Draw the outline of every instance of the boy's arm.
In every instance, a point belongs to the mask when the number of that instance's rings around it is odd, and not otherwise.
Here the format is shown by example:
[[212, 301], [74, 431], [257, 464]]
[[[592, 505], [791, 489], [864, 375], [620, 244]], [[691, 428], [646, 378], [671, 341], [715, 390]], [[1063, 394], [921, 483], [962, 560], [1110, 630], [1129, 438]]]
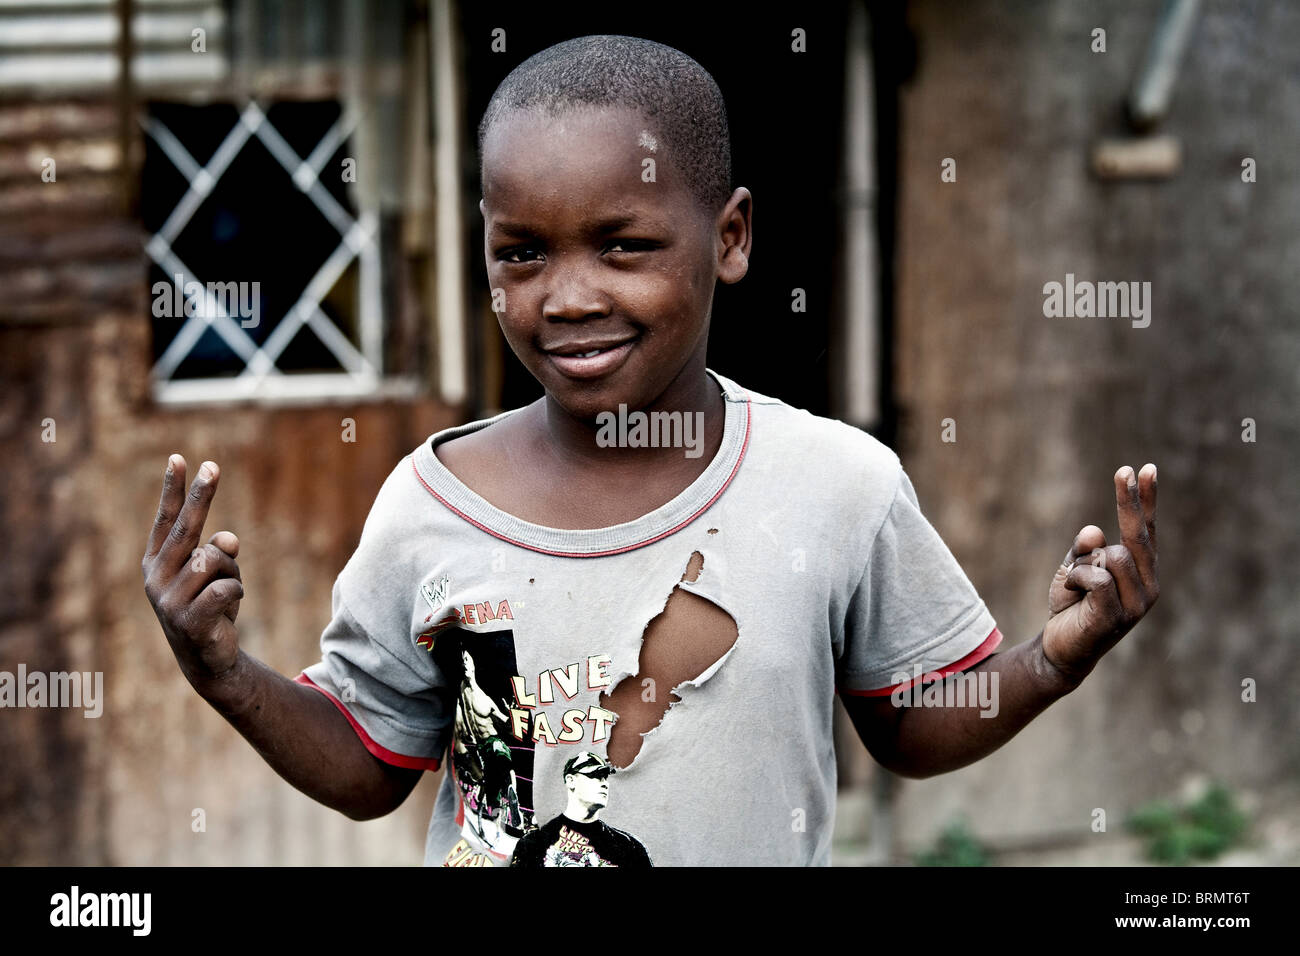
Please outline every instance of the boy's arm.
[[904, 776], [925, 777], [957, 769], [981, 758], [1001, 746], [1046, 707], [1078, 686], [1096, 664], [1145, 614], [1158, 598], [1156, 535], [1156, 467], [1148, 463], [1137, 476], [1126, 466], [1115, 474], [1116, 503], [1123, 544], [1106, 547], [1103, 533], [1093, 525], [1082, 529], [1055, 576], [1049, 591], [1049, 621], [1038, 637], [1007, 652], [990, 656], [967, 672], [985, 672], [989, 688], [995, 688], [995, 716], [976, 699], [961, 707], [898, 707], [891, 697], [841, 696], [847, 711], [864, 744], [882, 765]]
[[881, 765], [900, 775], [921, 778], [955, 770], [974, 762], [997, 749], [1057, 699], [1070, 692], [1077, 683], [1071, 683], [1043, 656], [1041, 635], [1004, 653], [995, 653], [964, 673], [997, 673], [996, 686], [992, 676], [983, 678], [996, 688], [996, 716], [982, 717], [980, 703], [972, 694], [968, 699], [968, 706], [911, 708], [896, 704], [892, 696], [863, 697], [845, 694], [841, 697], [851, 721], [869, 752]]
[[398, 807], [418, 782], [421, 771], [391, 766], [370, 754], [345, 717], [321, 692], [281, 675], [238, 648], [235, 620], [244, 591], [237, 564], [238, 540], [231, 532], [219, 532], [200, 548], [200, 536], [220, 475], [215, 463], [204, 463], [187, 496], [184, 492], [186, 462], [178, 454], [169, 460], [158, 512], [142, 564], [146, 592], [181, 669], [195, 690], [238, 730], [277, 773], [302, 792], [358, 821], [383, 815]]
[[241, 650], [236, 664], [225, 676], [195, 689], [241, 734], [280, 776], [306, 795], [358, 821], [381, 817], [400, 806], [418, 782], [424, 771], [389, 765], [369, 752], [342, 712], [321, 692], [285, 677]]

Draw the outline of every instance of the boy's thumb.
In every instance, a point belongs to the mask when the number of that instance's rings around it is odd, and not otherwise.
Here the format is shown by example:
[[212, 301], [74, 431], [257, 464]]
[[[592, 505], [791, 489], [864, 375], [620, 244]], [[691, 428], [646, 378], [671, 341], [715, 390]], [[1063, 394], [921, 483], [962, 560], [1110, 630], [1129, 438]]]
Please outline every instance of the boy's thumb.
[[238, 556], [239, 548], [239, 541], [237, 537], [234, 533], [227, 531], [219, 531], [211, 536], [208, 542], [233, 558]]
[[1071, 588], [1067, 584], [1072, 569], [1082, 556], [1087, 556], [1106, 545], [1104, 534], [1096, 525], [1087, 525], [1077, 534], [1071, 547], [1055, 573], [1049, 592], [1049, 613], [1055, 614], [1080, 601], [1086, 588]]
[[1083, 599], [1084, 594], [1067, 586], [1067, 582], [1073, 567], [1064, 565], [1057, 568], [1051, 585], [1049, 589], [1049, 613], [1056, 614]]

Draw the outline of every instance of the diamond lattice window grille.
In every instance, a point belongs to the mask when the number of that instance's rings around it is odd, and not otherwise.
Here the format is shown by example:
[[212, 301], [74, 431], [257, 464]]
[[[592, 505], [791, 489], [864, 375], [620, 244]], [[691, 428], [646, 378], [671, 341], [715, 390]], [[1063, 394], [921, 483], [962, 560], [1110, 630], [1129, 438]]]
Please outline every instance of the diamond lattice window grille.
[[[155, 340], [154, 391], [160, 401], [198, 401], [363, 395], [381, 390], [383, 340], [380, 254], [375, 211], [350, 209], [340, 164], [357, 117], [332, 103], [279, 103], [265, 109], [253, 101], [241, 108], [157, 105], [142, 122], [154, 148], [146, 162], [145, 195], [157, 183], [154, 218], [162, 220], [145, 246], [151, 261]], [[166, 285], [176, 290], [170, 303], [160, 300]]]

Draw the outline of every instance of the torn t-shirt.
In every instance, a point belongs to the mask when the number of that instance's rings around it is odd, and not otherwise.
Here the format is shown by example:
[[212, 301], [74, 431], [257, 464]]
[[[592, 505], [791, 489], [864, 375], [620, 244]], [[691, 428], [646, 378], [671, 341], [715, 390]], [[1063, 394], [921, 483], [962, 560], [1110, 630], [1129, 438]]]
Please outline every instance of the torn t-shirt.
[[[837, 784], [832, 724], [834, 693], [879, 695], [917, 675], [967, 668], [992, 652], [1001, 639], [990, 613], [940, 537], [919, 511], [915, 493], [893, 452], [862, 431], [754, 393], [710, 371], [726, 402], [721, 448], [699, 478], [667, 504], [631, 522], [601, 529], [561, 530], [531, 524], [495, 508], [456, 479], [433, 454], [434, 445], [488, 426], [514, 412], [438, 432], [398, 465], [378, 494], [356, 551], [334, 583], [333, 618], [321, 637], [322, 659], [297, 678], [331, 696], [372, 754], [396, 766], [432, 769], [448, 764], [427, 834], [425, 865], [507, 865], [521, 838], [564, 815], [597, 819], [636, 840], [656, 865], [828, 865]], [[611, 775], [606, 789], [591, 790], [564, 766], [584, 750], [604, 758], [616, 713], [602, 705], [622, 680], [638, 680], [642, 636], [678, 586], [729, 614], [739, 636], [715, 663], [673, 689], [673, 701], [629, 764]], [[696, 553], [704, 560], [693, 581], [683, 574]]]

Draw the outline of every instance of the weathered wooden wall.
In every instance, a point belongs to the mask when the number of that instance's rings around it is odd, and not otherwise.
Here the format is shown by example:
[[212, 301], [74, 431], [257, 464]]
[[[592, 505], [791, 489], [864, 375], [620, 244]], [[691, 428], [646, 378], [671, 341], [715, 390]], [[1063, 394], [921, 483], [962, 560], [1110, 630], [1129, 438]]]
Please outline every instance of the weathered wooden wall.
[[[909, 16], [919, 44], [917, 69], [901, 103], [897, 350], [902, 452], [925, 510], [975, 582], [1011, 643], [1033, 638], [1045, 623], [1047, 583], [1078, 528], [1093, 522], [1118, 539], [1110, 476], [1120, 464], [1158, 463], [1162, 593], [1158, 606], [1072, 697], [1056, 705], [1005, 748], [970, 769], [903, 787], [899, 821], [908, 840], [928, 839], [947, 820], [964, 813], [975, 831], [992, 839], [1087, 834], [1093, 808], [1107, 808], [1111, 833], [1135, 803], [1172, 793], [1189, 776], [1217, 777], [1240, 791], [1263, 793], [1295, 781], [1300, 764], [1300, 701], [1290, 677], [1300, 665], [1300, 601], [1293, 561], [1300, 512], [1297, 317], [1300, 313], [1300, 7], [1286, 3], [1206, 3], [1186, 57], [1171, 114], [1160, 130], [1182, 140], [1183, 170], [1163, 182], [1100, 182], [1088, 173], [1088, 150], [1100, 136], [1127, 135], [1120, 108], [1162, 4], [913, 0]], [[1071, 272], [1080, 279], [1151, 281], [1155, 306], [1149, 328], [1122, 320], [1045, 318], [1042, 288]], [[957, 182], [940, 182], [940, 163], [957, 159]], [[1244, 157], [1258, 162], [1258, 182], [1241, 181]], [[1258, 703], [1243, 703], [1241, 682], [1258, 681]], [[1093, 28], [1106, 29], [1106, 53], [1090, 51]], [[957, 442], [940, 441], [944, 418], [956, 419]], [[1246, 417], [1258, 423], [1255, 444], [1240, 440]]]
[[[1, 107], [0, 219], [0, 375], [5, 397], [0, 416], [0, 525], [7, 544], [0, 565], [0, 670], [104, 672], [104, 716], [86, 719], [80, 710], [5, 709], [0, 718], [0, 864], [138, 864], [419, 863], [436, 781], [431, 774], [397, 814], [360, 825], [313, 802], [279, 779], [231, 728], [195, 694], [181, 676], [143, 591], [140, 564], [168, 453], [181, 452], [194, 470], [207, 457], [222, 465], [222, 479], [206, 533], [229, 528], [241, 537], [240, 566], [247, 590], [239, 618], [242, 646], [288, 676], [319, 658], [318, 635], [328, 620], [332, 581], [351, 553], [374, 495], [398, 460], [430, 433], [459, 420], [458, 412], [428, 400], [266, 408], [251, 405], [168, 410], [151, 402], [147, 272], [136, 225], [118, 210], [116, 153], [99, 170], [60, 162], [57, 183], [43, 184], [26, 159], [50, 154], [59, 138], [111, 136], [112, 110], [99, 103]], [[355, 444], [342, 441], [342, 418], [356, 419]], [[191, 829], [196, 807], [206, 813], [206, 832]], [[54, 419], [54, 442], [42, 441], [45, 419]]]

